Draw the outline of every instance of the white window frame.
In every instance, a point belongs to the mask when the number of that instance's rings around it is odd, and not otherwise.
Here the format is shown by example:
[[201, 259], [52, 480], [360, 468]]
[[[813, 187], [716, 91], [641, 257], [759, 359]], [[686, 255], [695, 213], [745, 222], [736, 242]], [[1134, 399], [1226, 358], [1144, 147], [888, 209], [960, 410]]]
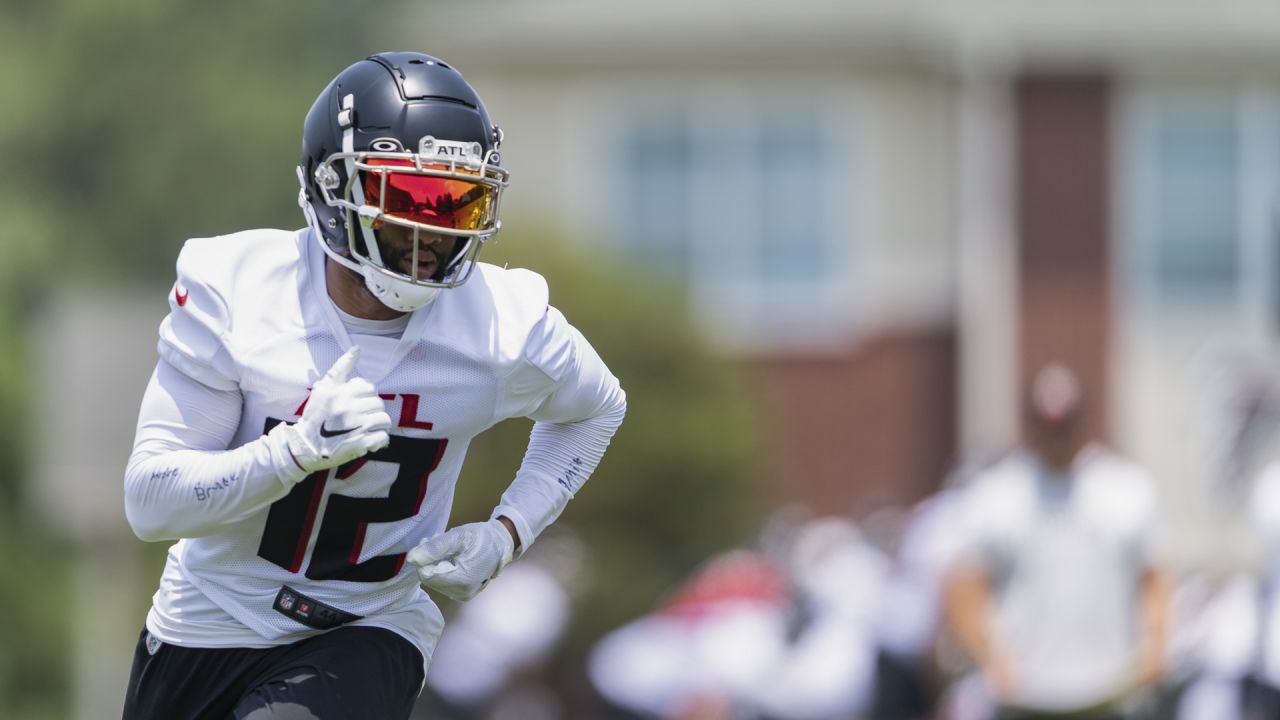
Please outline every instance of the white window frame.
[[[729, 349], [747, 351], [818, 345], [846, 336], [853, 314], [859, 236], [866, 221], [866, 203], [857, 162], [857, 121], [831, 101], [797, 93], [792, 97], [762, 96], [718, 89], [683, 97], [640, 98], [637, 105], [624, 107], [615, 127], [614, 148], [625, 147], [627, 129], [645, 114], [685, 117], [693, 156], [690, 165], [689, 266], [686, 277], [692, 312], [714, 342]], [[761, 198], [758, 145], [768, 117], [786, 117], [778, 108], [795, 107], [812, 114], [830, 147], [826, 149], [823, 215], [820, 219], [823, 261], [833, 269], [816, 285], [809, 279], [759, 281], [755, 263], [770, 248], [769, 239], [759, 237], [758, 217], [729, 198]], [[615, 242], [624, 253], [632, 251], [623, 228], [614, 228]], [[617, 162], [616, 188], [630, 184], [627, 169]], [[614, 207], [613, 217], [626, 217], [625, 208]], [[626, 197], [615, 197], [613, 202], [626, 202]]]
[[[1118, 232], [1117, 283], [1118, 297], [1145, 322], [1157, 325], [1231, 327], [1265, 332], [1276, 325], [1276, 250], [1280, 201], [1280, 91], [1267, 87], [1150, 83], [1133, 89], [1122, 100], [1118, 137], [1117, 208], [1121, 215]], [[1181, 294], [1162, 286], [1158, 263], [1158, 209], [1153, 207], [1145, 174], [1153, 169], [1148, 132], [1155, 126], [1157, 115], [1172, 104], [1214, 106], [1234, 112], [1239, 146], [1236, 211], [1238, 276], [1233, 290], [1220, 297]]]

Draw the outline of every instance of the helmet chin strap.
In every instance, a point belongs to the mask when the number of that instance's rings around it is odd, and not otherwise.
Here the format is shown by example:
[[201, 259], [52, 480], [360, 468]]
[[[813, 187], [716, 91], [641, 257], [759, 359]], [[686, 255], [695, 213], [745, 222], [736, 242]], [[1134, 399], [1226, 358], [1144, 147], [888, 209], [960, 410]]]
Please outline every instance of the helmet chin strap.
[[412, 312], [433, 302], [439, 295], [442, 288], [417, 285], [388, 277], [373, 267], [367, 265], [362, 268], [367, 289], [384, 305], [399, 312]]

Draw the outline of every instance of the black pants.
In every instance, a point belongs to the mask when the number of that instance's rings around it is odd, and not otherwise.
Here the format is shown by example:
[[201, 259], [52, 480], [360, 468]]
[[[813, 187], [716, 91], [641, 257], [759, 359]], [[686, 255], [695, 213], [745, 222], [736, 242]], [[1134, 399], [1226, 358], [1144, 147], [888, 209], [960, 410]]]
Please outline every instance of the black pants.
[[123, 712], [123, 720], [244, 720], [285, 719], [310, 720], [386, 718], [408, 719], [423, 681], [423, 658], [414, 646], [396, 633], [378, 628], [345, 626], [291, 645], [262, 649], [236, 648], [188, 648], [152, 641], [153, 653], [148, 650], [149, 633], [143, 630], [136, 649]]
[[909, 720], [932, 717], [936, 714], [936, 694], [923, 661], [902, 657], [881, 649], [877, 654], [875, 688], [871, 716], [879, 720]]
[[1243, 716], [1244, 720], [1275, 720], [1280, 718], [1280, 690], [1262, 678], [1250, 675], [1242, 681], [1242, 696]]

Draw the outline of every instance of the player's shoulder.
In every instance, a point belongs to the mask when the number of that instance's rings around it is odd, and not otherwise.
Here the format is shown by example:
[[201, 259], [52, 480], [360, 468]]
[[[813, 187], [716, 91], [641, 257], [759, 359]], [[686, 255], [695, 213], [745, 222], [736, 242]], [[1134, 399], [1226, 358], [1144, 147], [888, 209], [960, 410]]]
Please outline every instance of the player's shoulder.
[[235, 365], [241, 351], [278, 335], [278, 329], [264, 324], [264, 318], [283, 316], [282, 312], [260, 313], [261, 308], [281, 308], [298, 295], [295, 284], [287, 278], [298, 266], [300, 234], [275, 230], [253, 230], [229, 235], [189, 239], [184, 245], [176, 261], [177, 279], [168, 297], [170, 312], [161, 325], [158, 349], [162, 357], [192, 377], [212, 387], [233, 389], [241, 376]]
[[298, 232], [262, 228], [210, 237], [194, 237], [184, 243], [178, 254], [178, 263], [194, 266], [214, 272], [221, 270], [234, 270], [248, 266], [298, 258]]
[[1114, 515], [1123, 512], [1135, 517], [1145, 517], [1155, 512], [1158, 501], [1158, 494], [1154, 477], [1140, 464], [1102, 445], [1094, 444], [1083, 449], [1078, 460], [1085, 499], [1092, 501], [1096, 512]]
[[186, 284], [200, 283], [225, 296], [232, 295], [237, 287], [254, 288], [271, 275], [297, 265], [301, 258], [300, 239], [297, 231], [281, 231], [277, 229], [253, 229], [221, 236], [192, 238], [182, 245], [177, 264], [179, 278]]
[[464, 352], [513, 360], [523, 356], [531, 333], [547, 314], [549, 303], [549, 289], [546, 280], [539, 274], [531, 270], [501, 267], [478, 262], [471, 277], [459, 287], [446, 291], [432, 311], [435, 334], [448, 340], [453, 347]]
[[1023, 449], [1015, 449], [991, 464], [975, 473], [969, 487], [975, 493], [1006, 495], [1022, 491], [1034, 483], [1036, 472], [1036, 464], [1033, 457]]
[[526, 269], [500, 267], [485, 263], [477, 263], [474, 273], [468, 281], [450, 293], [451, 305], [457, 307], [464, 314], [470, 316], [469, 321], [473, 326], [498, 326], [512, 330], [526, 332], [545, 315], [549, 302], [549, 286], [540, 274]]
[[1028, 514], [1033, 503], [1035, 472], [1034, 461], [1024, 452], [1017, 449], [989, 466], [975, 473], [968, 485], [962, 490], [964, 512], [975, 526], [994, 526], [1016, 521]]
[[1142, 483], [1151, 481], [1149, 472], [1140, 463], [1098, 443], [1091, 443], [1081, 450], [1078, 461], [1085, 471], [1095, 473], [1112, 475], [1125, 482]]
[[482, 282], [478, 284], [485, 288], [500, 307], [511, 306], [518, 308], [531, 307], [537, 309], [540, 315], [548, 303], [550, 291], [546, 279], [535, 271], [523, 268], [500, 267], [489, 263], [477, 263], [476, 271]]

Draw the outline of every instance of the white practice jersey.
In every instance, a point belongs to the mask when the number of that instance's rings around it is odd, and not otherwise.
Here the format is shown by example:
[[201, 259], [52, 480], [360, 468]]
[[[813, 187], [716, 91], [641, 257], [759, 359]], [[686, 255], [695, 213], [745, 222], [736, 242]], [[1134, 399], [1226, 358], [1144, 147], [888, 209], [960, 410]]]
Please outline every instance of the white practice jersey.
[[[422, 540], [445, 531], [457, 481], [469, 443], [480, 432], [506, 418], [526, 416], [548, 423], [576, 422], [619, 403], [622, 392], [589, 345], [548, 302], [547, 283], [536, 273], [480, 264], [467, 283], [441, 293], [434, 302], [413, 313], [393, 351], [365, 352], [355, 373], [374, 383], [393, 421], [390, 445], [341, 467], [311, 474], [274, 502], [199, 537], [183, 538], [172, 547], [147, 625], [162, 641], [199, 646], [270, 646], [294, 641], [321, 631], [298, 620], [300, 611], [340, 614], [347, 621], [390, 628], [413, 641], [428, 662], [443, 621], [404, 555]], [[170, 297], [170, 314], [162, 323], [158, 348], [162, 361], [215, 391], [237, 391], [242, 399], [240, 419], [229, 449], [257, 440], [275, 424], [299, 419], [311, 387], [354, 342], [327, 294], [323, 252], [309, 231], [256, 230], [229, 236], [188, 241], [178, 259], [178, 281]], [[190, 488], [189, 502], [173, 512], [199, 513], [230, 487], [218, 482]], [[539, 492], [572, 494], [577, 487], [561, 478], [559, 485]], [[183, 411], [182, 421], [198, 424], [201, 413]], [[163, 471], [152, 471], [150, 480], [164, 482]]]
[[1080, 450], [1068, 474], [1049, 471], [1027, 452], [1017, 452], [975, 476], [967, 489], [963, 507], [967, 558], [987, 569], [996, 593], [990, 626], [1017, 672], [1018, 689], [1012, 700], [1021, 706], [1059, 711], [1087, 706], [1116, 697], [1138, 662], [1140, 630], [1140, 593], [1145, 574], [1156, 566], [1155, 547], [1159, 508], [1154, 481], [1142, 467], [1097, 444]]

